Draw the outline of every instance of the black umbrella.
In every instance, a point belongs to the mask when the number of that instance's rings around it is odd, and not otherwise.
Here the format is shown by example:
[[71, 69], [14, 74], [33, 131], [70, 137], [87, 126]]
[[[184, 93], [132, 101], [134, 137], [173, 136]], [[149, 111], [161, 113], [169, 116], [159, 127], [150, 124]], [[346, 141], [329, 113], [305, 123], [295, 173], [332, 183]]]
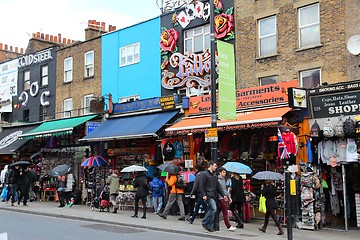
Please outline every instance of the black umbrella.
[[53, 176], [60, 176], [65, 175], [69, 173], [70, 173], [71, 169], [72, 168], [68, 165], [64, 164], [62, 165], [60, 165], [54, 168], [50, 171], [50, 175]]
[[180, 167], [174, 164], [171, 163], [169, 164], [162, 166], [164, 164], [162, 164], [157, 167], [163, 171], [173, 174], [177, 174], [181, 170]]
[[10, 167], [21, 166], [25, 166], [30, 165], [30, 162], [26, 161], [21, 161], [23, 160], [19, 161], [18, 161], [11, 164]]
[[172, 164], [173, 163], [164, 163], [159, 165], [156, 167], [162, 171], [164, 171], [164, 169], [168, 166]]

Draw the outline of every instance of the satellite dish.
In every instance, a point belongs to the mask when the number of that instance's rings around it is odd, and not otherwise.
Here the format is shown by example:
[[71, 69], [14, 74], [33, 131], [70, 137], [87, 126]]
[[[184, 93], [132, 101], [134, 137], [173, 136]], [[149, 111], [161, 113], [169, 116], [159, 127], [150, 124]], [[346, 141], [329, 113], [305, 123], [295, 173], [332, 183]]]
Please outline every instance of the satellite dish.
[[360, 53], [360, 35], [352, 35], [354, 36], [350, 37], [347, 43], [347, 48], [350, 53], [354, 55], [359, 55]]

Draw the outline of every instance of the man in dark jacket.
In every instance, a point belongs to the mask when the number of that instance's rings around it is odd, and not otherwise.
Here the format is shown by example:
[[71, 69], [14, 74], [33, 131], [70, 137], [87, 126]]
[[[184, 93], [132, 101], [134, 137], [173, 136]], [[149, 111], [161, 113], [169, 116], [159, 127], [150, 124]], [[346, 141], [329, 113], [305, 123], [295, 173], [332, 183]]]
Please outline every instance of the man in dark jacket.
[[228, 199], [225, 193], [221, 189], [216, 175], [216, 171], [217, 165], [214, 161], [210, 161], [208, 169], [202, 173], [199, 184], [198, 190], [202, 198], [207, 204], [207, 212], [202, 221], [202, 226], [206, 231], [210, 232], [214, 231], [215, 216], [217, 209], [217, 205], [216, 201], [219, 194], [224, 197], [225, 201]]
[[20, 195], [18, 198], [18, 205], [20, 204], [21, 200], [23, 201], [23, 205], [25, 206], [29, 206], [27, 205], [27, 201], [29, 198], [30, 185], [32, 181], [32, 175], [29, 171], [29, 170], [28, 166], [26, 166], [20, 171], [20, 175], [18, 183], [18, 189], [20, 193]]
[[16, 196], [17, 186], [19, 178], [19, 165], [15, 166], [10, 168], [6, 173], [5, 178], [5, 182], [8, 186], [8, 194], [6, 202], [8, 204], [11, 197], [11, 206], [15, 206]]
[[147, 181], [147, 178], [144, 172], [139, 172], [135, 178], [133, 182], [134, 189], [135, 188], [137, 188], [137, 191], [135, 195], [135, 202], [134, 206], [135, 210], [134, 215], [131, 217], [138, 217], [139, 200], [141, 200], [143, 205], [143, 214], [142, 218], [145, 219], [146, 219], [146, 209], [147, 197], [149, 194], [150, 187]]

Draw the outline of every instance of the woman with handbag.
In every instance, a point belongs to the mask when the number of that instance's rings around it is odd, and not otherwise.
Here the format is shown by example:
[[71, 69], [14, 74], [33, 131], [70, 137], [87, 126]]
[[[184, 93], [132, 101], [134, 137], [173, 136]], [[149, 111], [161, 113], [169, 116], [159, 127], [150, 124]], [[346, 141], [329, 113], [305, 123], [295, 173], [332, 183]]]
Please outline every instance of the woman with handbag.
[[267, 180], [265, 183], [265, 188], [262, 184], [262, 188], [261, 193], [266, 199], [266, 208], [265, 219], [264, 223], [261, 228], [257, 229], [265, 233], [269, 220], [270, 215], [278, 228], [279, 232], [278, 231], [277, 235], [283, 235], [284, 233], [276, 214], [275, 211], [278, 207], [276, 201], [276, 196], [277, 190], [276, 188], [273, 180]]

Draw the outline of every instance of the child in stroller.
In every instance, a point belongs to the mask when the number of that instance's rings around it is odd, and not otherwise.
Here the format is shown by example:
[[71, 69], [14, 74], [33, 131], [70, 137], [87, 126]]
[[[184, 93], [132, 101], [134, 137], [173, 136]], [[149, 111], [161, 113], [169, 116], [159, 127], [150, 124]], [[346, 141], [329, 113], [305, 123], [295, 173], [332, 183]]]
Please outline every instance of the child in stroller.
[[110, 211], [110, 207], [112, 207], [112, 203], [110, 201], [110, 195], [108, 191], [108, 187], [106, 185], [101, 192], [99, 196], [94, 198], [91, 204], [91, 208], [92, 212], [95, 208], [100, 212], [105, 210], [106, 209], [109, 213]]

